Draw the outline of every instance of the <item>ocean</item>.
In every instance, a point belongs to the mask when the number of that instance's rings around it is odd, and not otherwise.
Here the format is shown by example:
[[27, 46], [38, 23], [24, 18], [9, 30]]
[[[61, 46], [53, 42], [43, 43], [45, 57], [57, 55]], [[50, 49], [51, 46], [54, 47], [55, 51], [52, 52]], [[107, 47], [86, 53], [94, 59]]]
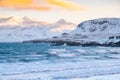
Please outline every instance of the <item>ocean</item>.
[[[0, 80], [76, 80], [87, 80], [91, 77], [103, 75], [118, 74], [120, 73], [120, 47], [91, 47], [71, 46], [64, 46], [66, 45], [60, 46], [52, 46], [48, 43], [0, 43]], [[98, 79], [101, 80], [105, 80], [103, 79]]]

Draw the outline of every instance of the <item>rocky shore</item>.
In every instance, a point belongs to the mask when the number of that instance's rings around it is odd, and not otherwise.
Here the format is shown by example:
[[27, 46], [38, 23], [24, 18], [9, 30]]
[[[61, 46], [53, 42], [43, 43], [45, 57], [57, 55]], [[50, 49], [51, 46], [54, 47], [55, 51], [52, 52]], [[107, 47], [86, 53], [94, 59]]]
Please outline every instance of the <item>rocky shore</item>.
[[68, 40], [54, 40], [48, 39], [50, 40], [46, 39], [41, 39], [43, 40], [33, 40], [27, 41], [23, 41], [23, 43], [51, 43], [51, 46], [59, 46], [63, 45], [72, 46], [81, 46], [85, 47], [90, 46], [99, 46], [112, 47], [120, 47], [120, 41], [116, 42], [103, 43], [103, 44], [95, 42], [88, 42], [84, 43], [81, 39], [81, 41], [74, 41], [70, 40], [72, 41]]

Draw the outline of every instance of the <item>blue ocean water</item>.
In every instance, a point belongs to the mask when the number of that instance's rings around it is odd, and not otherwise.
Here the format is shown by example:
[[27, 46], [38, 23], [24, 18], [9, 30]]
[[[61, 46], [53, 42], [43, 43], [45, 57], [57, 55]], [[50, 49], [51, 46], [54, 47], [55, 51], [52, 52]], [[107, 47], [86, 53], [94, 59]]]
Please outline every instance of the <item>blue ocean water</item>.
[[[66, 54], [66, 51], [71, 50], [72, 52], [72, 47], [58, 46], [50, 46], [50, 44], [40, 43], [0, 43], [0, 63], [11, 63], [22, 62], [26, 62], [41, 61], [45, 60], [49, 61], [53, 61], [53, 62], [58, 59], [61, 59], [64, 58], [62, 59], [66, 58], [58, 55], [60, 54], [64, 54], [64, 51]], [[70, 53], [69, 53], [68, 56], [72, 54]]]
[[[102, 48], [96, 47], [87, 47], [75, 46], [77, 47], [73, 46], [50, 46], [50, 44], [40, 43], [0, 43], [0, 63], [6, 63], [23, 62], [41, 61], [45, 60], [49, 61], [54, 62], [57, 60], [67, 60], [71, 61], [73, 60], [74, 62], [76, 58], [76, 62], [79, 58], [79, 60], [96, 59], [114, 59], [113, 57], [109, 57], [110, 54], [115, 54], [119, 53], [118, 51], [114, 52], [116, 51], [111, 51], [107, 50], [109, 51], [106, 50], [110, 48], [107, 48], [102, 50]], [[100, 52], [102, 51], [103, 53]]]
[[[117, 71], [114, 73], [116, 73], [120, 70], [115, 70], [111, 68], [110, 69], [105, 66], [118, 65], [120, 60], [120, 48], [118, 47], [90, 47], [72, 46], [51, 46], [50, 44], [42, 43], [0, 43], [0, 79], [3, 80], [68, 80], [72, 78], [86, 77], [96, 75], [102, 74], [109, 73], [113, 71]], [[120, 67], [116, 67], [119, 69]], [[92, 68], [92, 70], [90, 69], [88, 68]], [[105, 67], [105, 71], [104, 68], [104, 66]], [[98, 69], [98, 70], [99, 71], [95, 70]], [[103, 69], [101, 70], [99, 70], [99, 69]]]

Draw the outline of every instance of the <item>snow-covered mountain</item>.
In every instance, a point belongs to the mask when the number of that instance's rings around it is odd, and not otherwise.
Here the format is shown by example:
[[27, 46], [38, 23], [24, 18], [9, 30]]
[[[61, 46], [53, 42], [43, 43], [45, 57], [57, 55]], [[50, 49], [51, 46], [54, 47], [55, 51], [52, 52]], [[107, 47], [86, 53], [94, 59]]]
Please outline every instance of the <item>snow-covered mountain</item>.
[[89, 42], [90, 41], [97, 41], [95, 42], [103, 43], [107, 41], [110, 37], [114, 37], [113, 39], [109, 40], [109, 42], [111, 41], [115, 42], [120, 40], [119, 38], [120, 34], [120, 18], [99, 18], [101, 19], [97, 19], [85, 21], [79, 24], [76, 29], [71, 32], [68, 37], [69, 37], [79, 40], [79, 39], [82, 40]]
[[112, 34], [119, 33], [120, 31], [120, 30], [117, 29], [120, 29], [119, 25], [120, 27], [120, 18], [99, 18], [101, 19], [97, 19], [85, 21], [79, 24], [77, 28], [75, 28], [77, 29], [72, 32], [76, 33], [80, 33], [78, 32], [85, 34], [91, 34], [104, 33], [102, 32], [106, 33], [110, 33]]
[[17, 18], [12, 16], [10, 17], [4, 18], [0, 18], [0, 42], [17, 42], [21, 41], [20, 42], [25, 40], [38, 39], [48, 38], [50, 37], [57, 36], [63, 33], [64, 32], [69, 32], [74, 29], [75, 29], [76, 25], [70, 22], [68, 22], [63, 19], [60, 20], [55, 23], [42, 22], [36, 19], [30, 18], [31, 17]]
[[[99, 18], [101, 19], [97, 19], [85, 21], [79, 24], [76, 29], [72, 31], [69, 33], [64, 33], [60, 36], [55, 37], [47, 39], [39, 40], [38, 39], [37, 42], [50, 42], [55, 43], [55, 45], [62, 45], [66, 43], [68, 45], [84, 45], [82, 46], [86, 45], [84, 46], [90, 45], [94, 45], [98, 46], [96, 45], [107, 46], [120, 46], [120, 18]], [[30, 41], [24, 41], [27, 42], [36, 42], [36, 41], [37, 40], [32, 40]], [[64, 23], [63, 19], [62, 21], [59, 21], [63, 23]]]

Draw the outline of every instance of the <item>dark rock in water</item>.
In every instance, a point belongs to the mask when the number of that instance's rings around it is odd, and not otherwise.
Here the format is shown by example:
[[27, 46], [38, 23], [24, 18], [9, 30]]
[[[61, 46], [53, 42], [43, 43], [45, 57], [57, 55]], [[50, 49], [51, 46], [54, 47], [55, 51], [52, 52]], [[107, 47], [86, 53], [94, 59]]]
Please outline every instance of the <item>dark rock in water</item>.
[[64, 43], [52, 43], [51, 46], [60, 46], [66, 44]]
[[118, 47], [120, 47], [120, 41], [118, 42], [117, 42], [114, 44]]
[[120, 47], [120, 41], [116, 42], [110, 42], [107, 44], [102, 44], [104, 45], [110, 47], [108, 46], [113, 47]]
[[67, 42], [66, 45], [71, 46], [80, 46], [82, 44], [78, 42]]
[[51, 46], [60, 46], [65, 44], [69, 46], [80, 46], [80, 45], [84, 47], [91, 46], [100, 46], [113, 47], [120, 47], [120, 41], [116, 42], [110, 42], [106, 44], [102, 44], [95, 42], [89, 42], [82, 44], [84, 43], [72, 41], [56, 40], [32, 40], [30, 41], [25, 41], [22, 43], [43, 43], [43, 42], [47, 43], [51, 43]]
[[88, 43], [82, 44], [83, 47], [92, 46], [102, 46], [102, 44], [95, 42], [90, 42]]
[[53, 40], [49, 39], [44, 39], [42, 40], [35, 40], [25, 41], [22, 43], [44, 43], [42, 42], [47, 43], [51, 43], [51, 46], [60, 46], [65, 44], [69, 46], [81, 46], [85, 47], [92, 46], [99, 46], [112, 47], [120, 47], [120, 41], [116, 42], [111, 42], [102, 44], [97, 42], [87, 42], [85, 43], [73, 41], [67, 40], [57, 40], [51, 39]]
[[65, 41], [61, 40], [59, 41], [51, 41], [52, 44], [50, 45], [55, 46], [60, 46], [65, 44], [69, 46], [80, 46], [81, 44], [81, 43], [73, 41]]
[[47, 43], [49, 41], [45, 40], [41, 40], [37, 39], [39, 40], [35, 40], [23, 41], [23, 43], [41, 43], [46, 42]]

